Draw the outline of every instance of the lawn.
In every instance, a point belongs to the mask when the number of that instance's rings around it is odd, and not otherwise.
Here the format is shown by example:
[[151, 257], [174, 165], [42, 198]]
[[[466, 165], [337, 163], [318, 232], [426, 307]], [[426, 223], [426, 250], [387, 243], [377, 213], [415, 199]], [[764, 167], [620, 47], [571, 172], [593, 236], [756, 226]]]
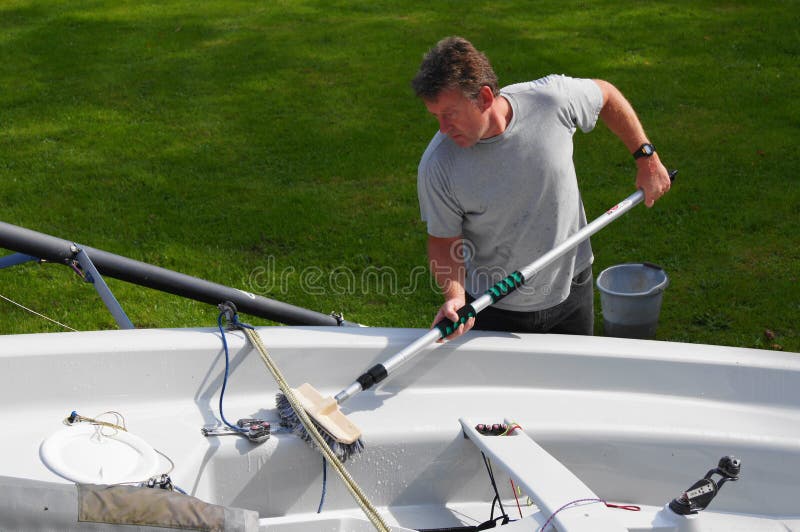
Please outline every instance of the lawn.
[[[491, 58], [503, 85], [557, 73], [605, 79], [617, 85], [632, 102], [666, 165], [681, 171], [673, 190], [653, 208], [638, 207], [594, 237], [595, 274], [616, 263], [648, 261], [663, 265], [669, 276], [657, 339], [800, 351], [800, 186], [798, 182], [800, 127], [800, 4], [792, 1], [634, 3], [625, 1], [454, 2], [301, 1], [283, 2], [44, 2], [5, 0], [0, 7], [0, 220], [321, 312], [341, 311], [346, 319], [372, 326], [428, 327], [440, 300], [425, 267], [425, 225], [420, 221], [416, 195], [416, 163], [437, 126], [408, 86], [424, 52], [441, 37], [454, 33], [468, 37]], [[116, 327], [93, 289], [65, 266], [30, 263], [0, 270], [0, 294], [78, 330]], [[588, 135], [577, 133], [575, 159], [587, 214], [592, 219], [632, 192], [635, 165], [623, 145], [602, 125]], [[215, 307], [107, 279], [132, 321], [139, 327], [213, 326]], [[0, 299], [0, 334], [64, 330]]]

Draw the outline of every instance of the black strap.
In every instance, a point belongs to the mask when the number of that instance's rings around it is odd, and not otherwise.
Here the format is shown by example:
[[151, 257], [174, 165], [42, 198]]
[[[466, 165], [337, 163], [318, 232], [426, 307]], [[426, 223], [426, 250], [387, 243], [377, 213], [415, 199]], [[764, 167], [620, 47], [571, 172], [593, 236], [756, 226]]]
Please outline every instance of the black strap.
[[498, 516], [497, 518], [491, 519], [485, 522], [475, 526], [466, 526], [442, 528], [430, 529], [418, 529], [418, 532], [477, 532], [494, 528], [498, 525], [498, 521], [503, 521], [499, 524], [502, 525], [508, 524], [510, 520], [508, 516]]

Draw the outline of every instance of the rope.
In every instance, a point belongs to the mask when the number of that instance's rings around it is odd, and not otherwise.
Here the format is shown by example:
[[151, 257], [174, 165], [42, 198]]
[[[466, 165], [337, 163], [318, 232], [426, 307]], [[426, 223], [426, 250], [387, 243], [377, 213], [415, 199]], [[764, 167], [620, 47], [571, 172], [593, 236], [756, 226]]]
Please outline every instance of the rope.
[[247, 432], [247, 430], [241, 427], [234, 425], [227, 420], [224, 414], [223, 407], [223, 402], [229, 376], [229, 368], [230, 364], [229, 359], [229, 351], [225, 332], [222, 321], [224, 316], [224, 312], [220, 312], [218, 319], [218, 327], [220, 331], [224, 350], [225, 362], [225, 370], [219, 398], [219, 408], [220, 416], [225, 425], [229, 427], [232, 430], [243, 434]]
[[[376, 529], [382, 532], [390, 532], [389, 527], [361, 489], [354, 480], [320, 433], [304, 409], [299, 403], [292, 390], [267, 351], [258, 332], [250, 326], [244, 326], [243, 329], [248, 338], [259, 353], [263, 361], [275, 379], [281, 391], [285, 395], [304, 427], [314, 440], [318, 448], [340, 476], [346, 487], [367, 517]], [[238, 323], [241, 327], [244, 324]]]
[[44, 319], [49, 321], [73, 332], [77, 332], [77, 330], [57, 321], [35, 311], [27, 307], [0, 294], [0, 298], [19, 307], [24, 310]]
[[[101, 435], [107, 437], [115, 435], [120, 430], [127, 432], [126, 424], [123, 416], [119, 412], [113, 411], [107, 411], [100, 414], [93, 418], [83, 416], [79, 415], [76, 411], [72, 411], [70, 415], [62, 421], [64, 424], [70, 426], [76, 423], [87, 422], [96, 426], [100, 430], [104, 427], [110, 428], [115, 430], [115, 432], [111, 434], [107, 434], [100, 432]], [[96, 419], [104, 415], [114, 415], [116, 423], [108, 422]]]
[[322, 460], [323, 467], [322, 471], [323, 475], [322, 488], [321, 496], [317, 512], [318, 514], [322, 512], [327, 490], [327, 461], [323, 455]]

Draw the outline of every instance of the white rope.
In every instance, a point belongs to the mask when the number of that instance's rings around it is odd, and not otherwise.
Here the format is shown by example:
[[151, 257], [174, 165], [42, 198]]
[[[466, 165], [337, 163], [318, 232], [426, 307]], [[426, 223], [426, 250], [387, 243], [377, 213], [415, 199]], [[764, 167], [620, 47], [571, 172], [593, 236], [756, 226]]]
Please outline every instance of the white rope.
[[253, 329], [245, 328], [245, 333], [256, 348], [265, 364], [275, 379], [282, 393], [284, 394], [305, 428], [312, 437], [320, 451], [333, 466], [356, 501], [377, 530], [384, 532], [389, 532], [389, 527], [346, 469], [339, 459], [322, 436], [304, 409], [299, 403], [285, 379], [267, 351], [258, 332]]
[[77, 330], [57, 321], [35, 311], [0, 294], [0, 298], [21, 308], [33, 314], [69, 330], [74, 332], [78, 332]]

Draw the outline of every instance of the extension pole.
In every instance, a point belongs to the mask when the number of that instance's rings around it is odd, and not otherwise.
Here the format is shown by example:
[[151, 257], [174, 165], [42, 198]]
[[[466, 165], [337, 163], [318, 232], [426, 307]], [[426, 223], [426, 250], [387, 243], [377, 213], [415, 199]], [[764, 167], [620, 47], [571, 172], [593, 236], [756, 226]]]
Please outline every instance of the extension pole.
[[[644, 200], [644, 191], [637, 191], [576, 232], [554, 248], [527, 266], [511, 274], [497, 283], [470, 304], [462, 306], [457, 312], [459, 320], [454, 322], [447, 318], [440, 320], [427, 333], [399, 352], [382, 363], [377, 364], [358, 377], [352, 384], [337, 394], [334, 398], [338, 404], [382, 381], [401, 365], [415, 356], [425, 348], [439, 340], [448, 336], [480, 312], [503, 298], [533, 278], [542, 270], [586, 239], [626, 213]], [[669, 171], [670, 180], [674, 180], [677, 170]]]

